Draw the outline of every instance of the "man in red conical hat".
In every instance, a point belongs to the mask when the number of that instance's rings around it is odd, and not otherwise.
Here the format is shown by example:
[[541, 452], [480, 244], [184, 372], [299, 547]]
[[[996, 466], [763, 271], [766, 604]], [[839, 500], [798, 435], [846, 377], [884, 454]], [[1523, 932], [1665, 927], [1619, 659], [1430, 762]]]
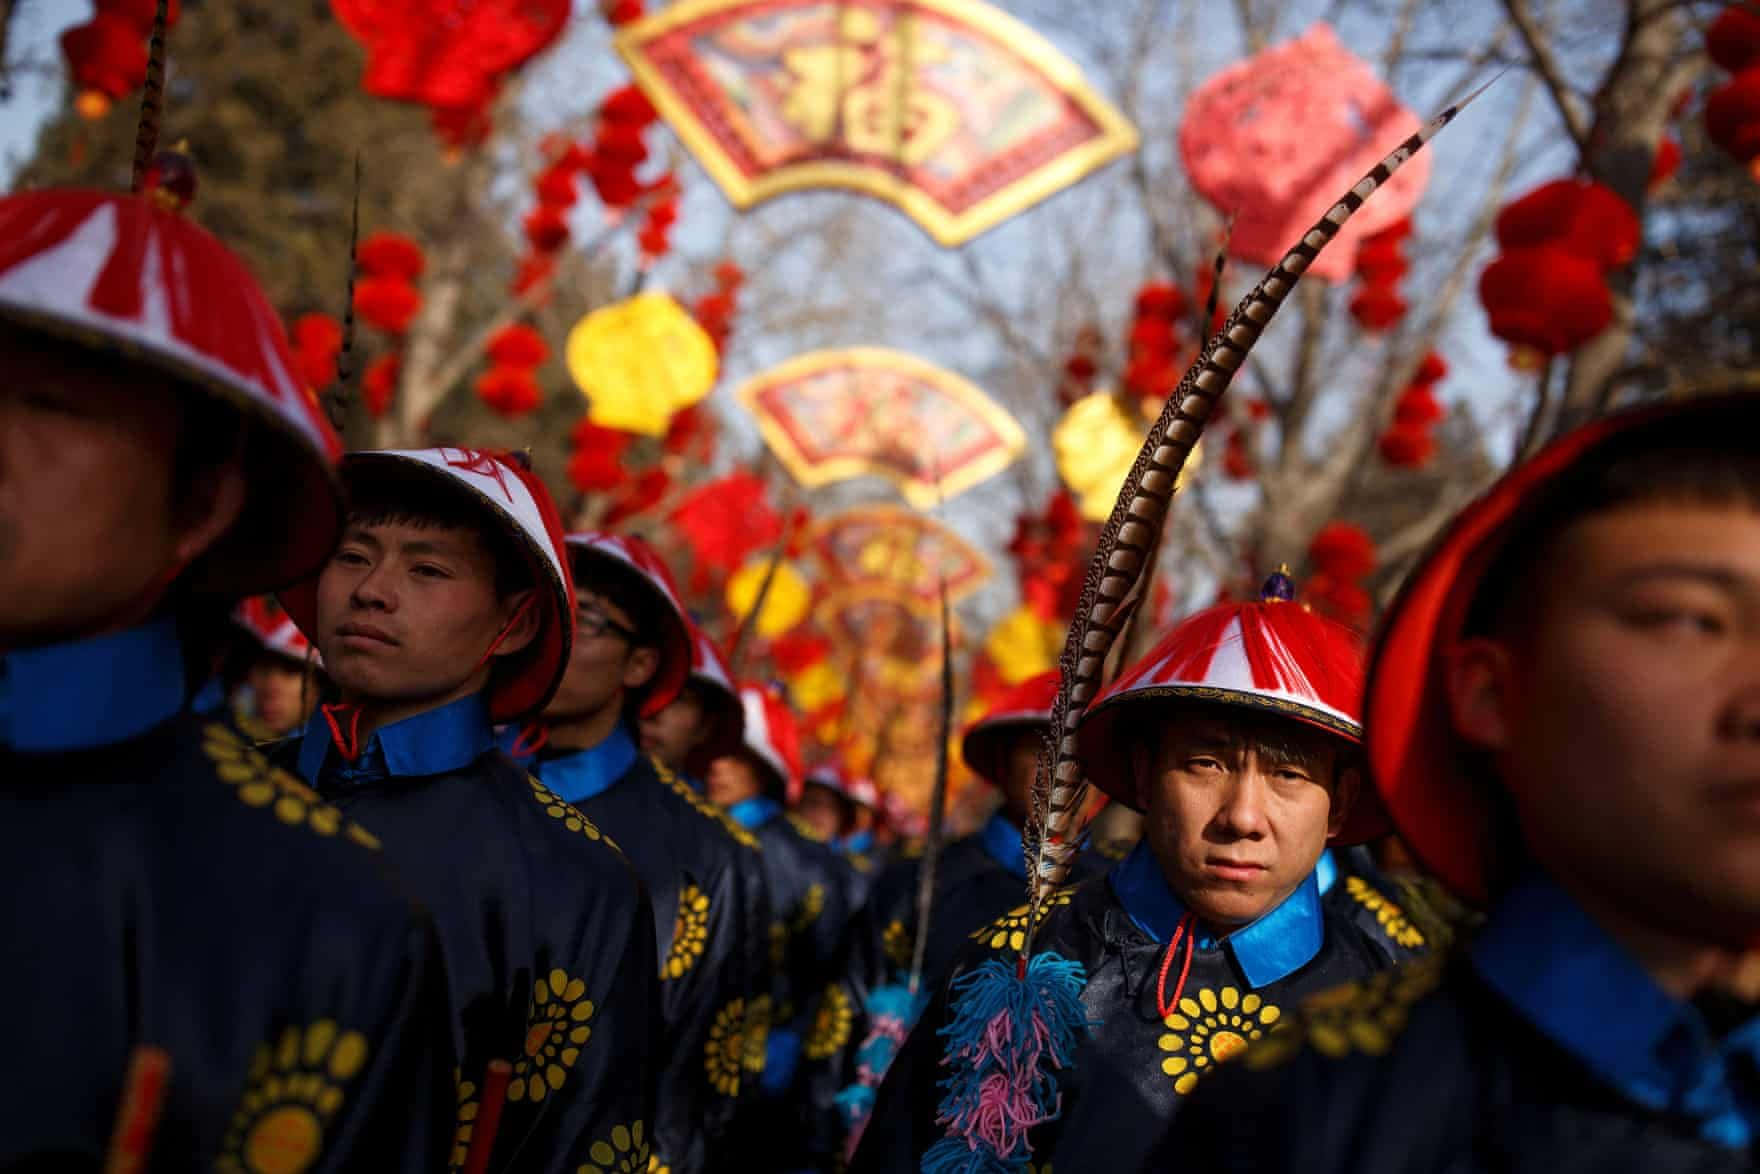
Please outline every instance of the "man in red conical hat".
[[640, 717], [641, 749], [687, 779], [700, 792], [709, 766], [717, 757], [737, 753], [743, 741], [743, 709], [724, 658], [711, 639], [692, 623], [692, 665], [686, 681], [672, 701]]
[[307, 721], [323, 686], [320, 663], [309, 641], [272, 597], [260, 596], [244, 600], [233, 612], [234, 623], [254, 646], [245, 663], [234, 716], [241, 730], [261, 742], [281, 738]]
[[575, 633], [574, 603], [560, 523], [548, 492], [523, 461], [510, 454], [448, 448], [350, 453], [342, 463], [348, 513], [340, 545], [323, 569], [280, 594], [287, 611], [318, 647], [337, 694], [275, 756], [373, 830], [438, 925], [456, 1020], [452, 1032], [461, 1063], [456, 1109], [461, 1140], [484, 1118], [485, 1076], [497, 1060], [512, 1066], [489, 1169], [572, 1173], [602, 1148], [625, 1151], [618, 1161], [645, 1162], [653, 1135], [656, 987], [653, 914], [638, 875], [594, 824], [504, 755], [495, 745], [494, 724], [518, 722], [542, 709], [563, 679]]
[[1412, 1172], [1494, 1168], [1555, 1171], [1752, 1170], [1760, 1145], [1760, 1012], [1745, 971], [1760, 940], [1760, 447], [1760, 397], [1749, 395], [1673, 403], [1612, 416], [1561, 437], [1463, 511], [1408, 581], [1387, 616], [1373, 655], [1365, 709], [1369, 775], [1404, 843], [1455, 896], [1490, 912], [1484, 925], [1458, 953], [1329, 997], [1205, 1086], [1163, 1146], [1163, 1169]]
[[0, 982], [7, 1017], [0, 1112], [0, 1168], [95, 1169], [108, 1144], [111, 1169], [246, 1170], [269, 1152], [288, 1168], [432, 1171], [446, 1163], [454, 1115], [444, 979], [432, 925], [390, 871], [378, 840], [265, 759], [224, 721], [195, 717], [186, 703], [211, 659], [197, 637], [241, 597], [280, 586], [323, 563], [338, 536], [337, 439], [301, 390], [279, 321], [245, 267], [159, 188], [139, 197], [57, 189], [0, 197], [0, 874], [10, 895], [0, 925], [12, 961]]
[[[1108, 872], [1056, 894], [1038, 932], [1037, 947], [1082, 964], [1087, 978], [1079, 998], [1092, 1027], [1057, 1080], [1056, 1115], [1027, 1127], [1033, 1163], [1061, 1168], [1137, 1170], [1158, 1133], [1197, 1083], [1247, 1042], [1267, 1034], [1297, 1000], [1385, 968], [1396, 952], [1322, 901], [1315, 869], [1327, 841], [1352, 842], [1375, 833], [1374, 812], [1357, 804], [1362, 647], [1354, 633], [1291, 602], [1294, 586], [1278, 574], [1258, 601], [1217, 606], [1187, 618], [1094, 700], [1079, 729], [1082, 767], [1095, 786], [1146, 815], [1143, 841]], [[882, 1086], [852, 1170], [912, 1170], [942, 1134], [937, 1079], [965, 1060], [938, 1031], [948, 1022], [947, 990], [984, 959], [1025, 946], [1025, 908], [992, 922], [956, 961], [949, 980], [905, 1044]]]

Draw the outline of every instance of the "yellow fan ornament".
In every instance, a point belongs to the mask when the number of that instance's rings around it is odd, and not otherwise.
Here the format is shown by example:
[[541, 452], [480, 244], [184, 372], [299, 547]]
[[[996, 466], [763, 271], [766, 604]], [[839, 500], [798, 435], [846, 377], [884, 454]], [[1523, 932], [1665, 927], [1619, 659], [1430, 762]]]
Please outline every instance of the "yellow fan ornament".
[[[787, 632], [807, 616], [811, 600], [810, 588], [801, 573], [787, 562], [778, 564], [760, 613], [756, 616], [754, 632], [766, 639], [772, 639]], [[759, 558], [748, 562], [728, 580], [725, 596], [729, 610], [739, 622], [743, 623], [756, 604], [769, 564], [767, 559]]]
[[713, 340], [689, 314], [664, 292], [647, 292], [589, 313], [576, 324], [567, 338], [565, 357], [569, 372], [589, 402], [589, 418], [600, 426], [656, 437], [664, 436], [674, 414], [704, 399], [717, 378], [718, 360]]

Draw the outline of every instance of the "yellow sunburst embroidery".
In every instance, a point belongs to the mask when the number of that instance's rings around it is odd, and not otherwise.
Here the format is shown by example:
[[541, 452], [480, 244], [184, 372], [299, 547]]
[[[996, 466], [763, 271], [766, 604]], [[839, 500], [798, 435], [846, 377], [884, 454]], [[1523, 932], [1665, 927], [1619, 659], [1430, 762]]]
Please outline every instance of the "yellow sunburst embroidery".
[[744, 999], [734, 998], [718, 1011], [712, 1024], [705, 1050], [705, 1067], [712, 1087], [725, 1096], [738, 1096], [748, 1028]]
[[535, 798], [549, 816], [562, 822], [569, 830], [578, 832], [592, 840], [610, 842], [592, 822], [575, 808], [545, 787], [535, 776], [528, 774], [527, 779]]
[[359, 1032], [342, 1030], [334, 1021], [320, 1020], [303, 1029], [287, 1027], [272, 1046], [258, 1048], [247, 1075], [247, 1086], [227, 1132], [216, 1167], [220, 1174], [301, 1174], [322, 1156], [325, 1129], [344, 1102], [343, 1088], [363, 1069], [370, 1051], [366, 1037]]
[[1408, 948], [1419, 948], [1426, 944], [1425, 936], [1406, 916], [1402, 909], [1358, 876], [1348, 876], [1345, 881], [1347, 893], [1355, 900], [1374, 915], [1383, 932], [1398, 945]]
[[707, 939], [710, 902], [709, 897], [694, 885], [688, 884], [681, 890], [672, 943], [661, 971], [662, 980], [676, 980], [691, 970], [704, 951]]
[[594, 1002], [585, 998], [585, 984], [581, 979], [572, 978], [559, 968], [534, 982], [531, 1008], [522, 1056], [516, 1061], [507, 1094], [510, 1101], [541, 1101], [550, 1093], [560, 1090], [591, 1034], [590, 1022], [596, 1010]]
[[647, 1169], [649, 1174], [671, 1174], [670, 1166], [660, 1161], [658, 1155], [651, 1155]]
[[842, 986], [834, 983], [826, 988], [820, 1000], [813, 1023], [804, 1043], [804, 1053], [809, 1060], [818, 1060], [830, 1057], [847, 1044], [851, 1032], [853, 1017], [850, 997]]
[[1246, 1063], [1255, 1068], [1271, 1067], [1292, 1058], [1306, 1042], [1323, 1055], [1336, 1058], [1355, 1052], [1376, 1055], [1385, 1054], [1407, 1022], [1411, 1008], [1442, 982], [1444, 957], [1433, 954], [1361, 981], [1330, 990], [1303, 1001], [1289, 1030], [1274, 1032], [1265, 1042], [1249, 1051]]
[[1181, 998], [1176, 1010], [1165, 1018], [1164, 1025], [1170, 1030], [1157, 1041], [1161, 1050], [1170, 1054], [1162, 1060], [1162, 1071], [1174, 1079], [1175, 1094], [1189, 1094], [1203, 1072], [1243, 1051], [1250, 1042], [1261, 1039], [1282, 1016], [1279, 1007], [1266, 1003], [1259, 995], [1228, 986], [1218, 990], [1207, 988]]
[[761, 852], [760, 843], [751, 831], [733, 819], [722, 809], [705, 798], [657, 759], [650, 757], [650, 762], [660, 780], [690, 804], [696, 811], [719, 824], [730, 836], [743, 846], [755, 852]]
[[651, 1151], [643, 1122], [637, 1121], [627, 1125], [615, 1125], [607, 1139], [596, 1141], [589, 1147], [588, 1155], [591, 1161], [578, 1167], [575, 1174], [646, 1174], [655, 1168], [656, 1159]]
[[808, 885], [797, 911], [793, 926], [795, 932], [801, 932], [812, 925], [824, 911], [826, 892], [822, 883], [814, 882]]
[[277, 767], [236, 732], [218, 723], [204, 727], [203, 750], [215, 766], [219, 779], [233, 788], [234, 794], [248, 806], [272, 811], [279, 820], [291, 826], [303, 826], [325, 838], [339, 834], [369, 849], [378, 850], [381, 844], [373, 835], [345, 817], [302, 782]]
[[765, 1070], [768, 1036], [772, 1018], [772, 1004], [769, 996], [761, 995], [753, 998], [746, 1009], [744, 1021], [742, 1064], [747, 1073], [759, 1074]]
[[[1027, 905], [1021, 905], [990, 924], [972, 933], [971, 940], [988, 944], [993, 949], [1009, 948], [1018, 951], [1024, 947], [1026, 930], [1029, 918], [1029, 909]], [[1046, 913], [1069, 904], [1074, 895], [1074, 886], [1054, 891], [1045, 902], [1044, 909]]]
[[889, 962], [896, 967], [901, 968], [910, 964], [914, 945], [912, 936], [902, 920], [894, 919], [887, 924], [882, 935], [883, 953]]
[[455, 1067], [454, 1074], [457, 1104], [455, 1119], [455, 1136], [451, 1157], [450, 1168], [456, 1170], [462, 1167], [467, 1156], [480, 1106], [477, 1087], [474, 1083], [461, 1079], [459, 1070]]

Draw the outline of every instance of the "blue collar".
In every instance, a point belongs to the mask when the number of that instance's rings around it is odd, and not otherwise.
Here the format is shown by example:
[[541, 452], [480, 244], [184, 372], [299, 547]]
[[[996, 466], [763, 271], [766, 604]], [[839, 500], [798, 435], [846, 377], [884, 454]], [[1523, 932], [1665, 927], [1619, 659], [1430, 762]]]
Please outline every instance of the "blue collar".
[[1633, 1101], [1653, 1109], [1683, 1113], [1698, 1121], [1704, 1138], [1740, 1149], [1760, 1136], [1760, 1104], [1744, 1100], [1729, 1080], [1728, 1062], [1739, 1057], [1760, 1066], [1760, 1015], [1717, 1041], [1696, 1008], [1672, 997], [1553, 880], [1536, 871], [1507, 893], [1472, 947], [1472, 960], [1482, 977], [1548, 1038], [1587, 1064], [1595, 1073]]
[[1324, 849], [1317, 862], [1314, 874], [1319, 894], [1325, 896], [1337, 882], [1339, 871], [1337, 861], [1331, 849]]
[[986, 854], [1012, 875], [1024, 881], [1026, 876], [1022, 832], [998, 811], [991, 816], [979, 833], [981, 844]]
[[782, 813], [782, 806], [776, 800], [761, 796], [756, 796], [735, 803], [728, 808], [728, 815], [737, 822], [747, 829], [756, 829], [770, 822]]
[[185, 683], [182, 648], [173, 618], [165, 617], [127, 630], [50, 646], [15, 650], [0, 657], [0, 747], [33, 753], [81, 750], [116, 744], [138, 736], [176, 715], [184, 706]]
[[541, 757], [534, 763], [535, 771], [547, 787], [568, 802], [575, 803], [591, 799], [607, 790], [620, 780], [638, 759], [637, 745], [623, 725], [619, 723], [605, 739], [595, 746], [550, 757]]
[[315, 786], [327, 766], [336, 766], [339, 776], [363, 782], [389, 777], [417, 777], [443, 774], [461, 769], [495, 747], [485, 695], [478, 692], [383, 727], [373, 732], [352, 765], [333, 751], [331, 731], [322, 711], [314, 712], [303, 734], [297, 762], [300, 775]]
[[840, 842], [840, 847], [845, 854], [858, 855], [870, 853], [874, 848], [876, 841], [875, 834], [871, 828], [846, 835]]
[[[1256, 990], [1286, 977], [1313, 960], [1323, 946], [1325, 930], [1316, 877], [1311, 872], [1288, 897], [1255, 921], [1218, 939], [1201, 933], [1196, 942], [1199, 949], [1226, 948], [1248, 984]], [[1168, 942], [1186, 909], [1168, 885], [1147, 841], [1143, 840], [1111, 870], [1108, 883], [1134, 923], [1157, 942]]]

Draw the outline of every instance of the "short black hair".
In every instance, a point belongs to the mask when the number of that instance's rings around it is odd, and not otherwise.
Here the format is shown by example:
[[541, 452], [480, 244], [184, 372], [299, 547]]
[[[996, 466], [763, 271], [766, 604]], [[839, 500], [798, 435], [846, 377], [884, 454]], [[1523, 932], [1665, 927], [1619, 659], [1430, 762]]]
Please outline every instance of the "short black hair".
[[532, 567], [518, 539], [509, 532], [509, 525], [471, 491], [432, 474], [432, 470], [411, 468], [400, 461], [367, 459], [346, 467], [347, 524], [363, 526], [394, 524], [425, 528], [464, 530], [476, 535], [494, 564], [496, 596], [501, 599], [536, 586]]
[[1558, 539], [1567, 529], [1587, 518], [1638, 505], [1669, 503], [1736, 507], [1760, 511], [1760, 447], [1754, 439], [1760, 420], [1760, 396], [1722, 398], [1648, 426], [1640, 425], [1610, 439], [1566, 471], [1519, 516], [1477, 590], [1465, 624], [1465, 635], [1484, 635], [1507, 631], [1530, 599], [1537, 572], [1546, 564]]

